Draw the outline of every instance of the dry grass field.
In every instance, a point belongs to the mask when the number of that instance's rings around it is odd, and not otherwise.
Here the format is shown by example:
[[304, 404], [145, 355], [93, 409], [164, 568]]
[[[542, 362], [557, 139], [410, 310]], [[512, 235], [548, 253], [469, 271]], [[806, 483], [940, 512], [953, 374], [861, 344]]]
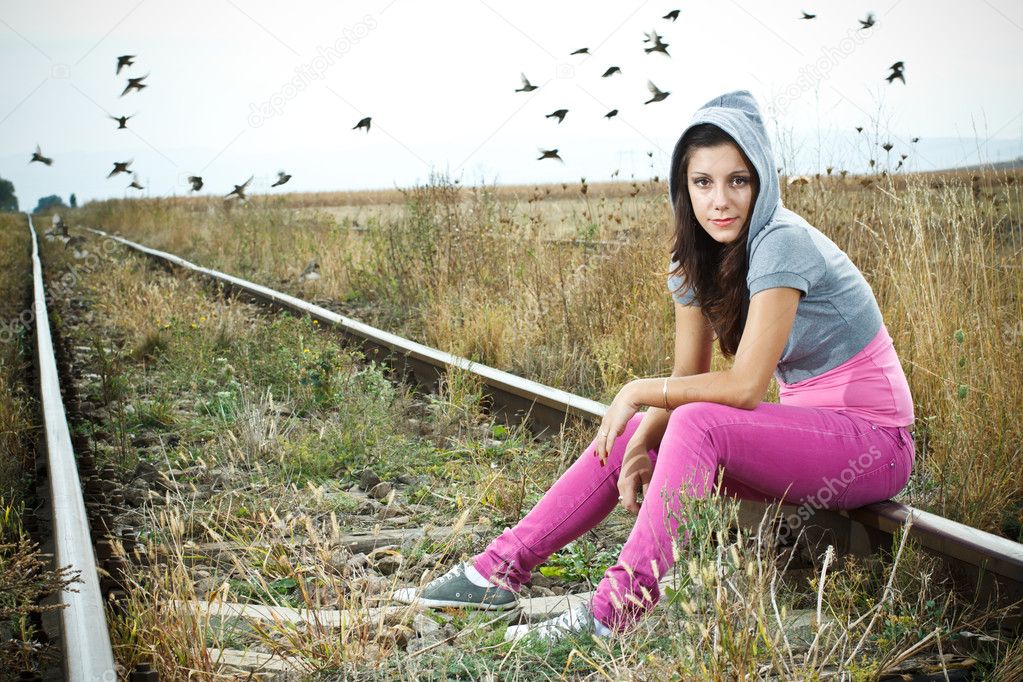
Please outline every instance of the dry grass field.
[[[55, 239], [42, 244], [49, 280], [70, 282], [52, 301], [53, 317], [68, 340], [81, 411], [72, 428], [87, 439], [104, 477], [123, 499], [113, 520], [127, 555], [145, 548], [147, 560], [129, 564], [122, 600], [109, 609], [115, 656], [128, 669], [145, 662], [164, 679], [250, 679], [229, 664], [224, 651], [286, 663], [295, 679], [393, 680], [718, 679], [878, 679], [889, 674], [968, 668], [990, 679], [1013, 680], [1023, 662], [1020, 640], [1001, 627], [1008, 610], [985, 608], [949, 591], [941, 565], [898, 532], [890, 550], [868, 557], [839, 557], [819, 546], [778, 546], [771, 515], [751, 528], [737, 523], [737, 505], [724, 497], [685, 501], [691, 539], [658, 608], [634, 633], [610, 641], [574, 636], [550, 648], [539, 642], [504, 643], [505, 617], [456, 609], [418, 610], [390, 602], [393, 589], [425, 581], [480, 550], [499, 528], [515, 522], [592, 435], [570, 432], [539, 442], [526, 431], [496, 423], [481, 408], [481, 388], [464, 374], [452, 371], [436, 394], [413, 393], [307, 318], [264, 313], [181, 272], [168, 272], [106, 241], [90, 236], [82, 248], [96, 256], [85, 259]], [[632, 524], [631, 514], [617, 508], [601, 528], [558, 552], [532, 577], [523, 598], [589, 591], [616, 555]], [[352, 535], [431, 526], [451, 529], [450, 534], [395, 540], [382, 547], [354, 549]], [[609, 365], [596, 376], [595, 396], [618, 380]], [[242, 611], [272, 605], [260, 618]], [[410, 325], [416, 317], [389, 314], [397, 322]]]
[[[183, 275], [163, 272], [93, 236], [80, 250], [49, 239], [43, 253], [51, 282], [75, 274], [53, 302], [56, 323], [72, 342], [85, 421], [75, 424], [124, 491], [125, 508], [118, 518], [154, 560], [131, 569], [124, 602], [111, 614], [116, 656], [125, 666], [147, 661], [168, 678], [221, 679], [229, 669], [215, 652], [230, 649], [285, 658], [306, 677], [329, 673], [347, 679], [720, 679], [729, 677], [874, 679], [899, 670], [937, 670], [935, 662], [972, 667], [993, 679], [1016, 679], [1023, 657], [1018, 638], [998, 630], [1006, 612], [979, 609], [949, 592], [935, 561], [899, 535], [891, 551], [865, 560], [792, 552], [774, 543], [771, 532], [736, 530], [734, 503], [719, 498], [693, 502], [686, 514], [695, 533], [662, 608], [633, 635], [610, 643], [575, 637], [553, 648], [503, 643], [504, 621], [481, 614], [385, 609], [391, 589], [418, 582], [481, 548], [496, 528], [514, 522], [583, 447], [589, 434], [568, 433], [544, 443], [494, 422], [482, 411], [480, 387], [454, 372], [434, 397], [412, 394], [305, 320], [263, 316]], [[255, 197], [242, 205], [211, 199], [95, 202], [64, 216], [72, 228], [95, 226], [301, 296], [394, 332], [591, 398], [608, 400], [628, 378], [666, 373], [671, 365], [672, 308], [664, 278], [670, 226], [664, 183], [505, 188], [465, 187], [436, 176], [426, 185], [395, 192]], [[1019, 540], [1023, 505], [1020, 380], [1023, 358], [1020, 177], [1010, 174], [825, 178], [785, 186], [785, 200], [849, 253], [873, 287], [914, 392], [919, 459], [901, 501]], [[618, 509], [598, 538], [566, 547], [532, 578], [530, 597], [586, 590], [614, 557], [631, 520]], [[352, 531], [443, 524], [459, 529], [447, 541], [421, 539], [366, 553], [352, 553], [337, 543]], [[22, 346], [6, 344], [5, 443], [24, 442], [33, 428], [19, 380]], [[215, 605], [248, 603], [345, 613], [339, 625], [259, 620], [217, 612]], [[23, 224], [12, 218], [3, 230], [10, 273], [25, 273]], [[10, 608], [2, 613], [17, 642], [32, 640], [31, 622]], [[393, 487], [385, 500], [367, 497], [366, 469]], [[5, 518], [18, 518], [26, 488], [8, 487]], [[17, 586], [25, 596], [60, 587], [52, 576]], [[26, 466], [26, 450], [5, 462], [8, 483]], [[28, 556], [6, 541], [0, 560]], [[318, 279], [300, 276], [310, 259], [319, 263]], [[21, 538], [21, 525], [9, 523], [5, 538]], [[20, 280], [9, 276], [2, 285], [15, 292]], [[198, 599], [213, 606], [182, 608]]]
[[[670, 368], [672, 309], [664, 283], [671, 214], [663, 182], [558, 185], [539, 187], [465, 187], [438, 176], [427, 184], [406, 190], [255, 197], [243, 206], [212, 198], [93, 202], [72, 215], [71, 224], [101, 227], [210, 266], [313, 299], [388, 330], [589, 397], [607, 400], [631, 377], [666, 373]], [[1023, 271], [1020, 267], [1021, 229], [1020, 173], [1000, 173], [819, 178], [785, 187], [784, 201], [844, 248], [872, 285], [914, 393], [918, 450], [917, 470], [904, 500], [954, 519], [1018, 540], [1023, 520], [1023, 428], [1018, 417], [1023, 411]], [[319, 263], [321, 277], [313, 282], [298, 277], [310, 259]], [[715, 350], [714, 369], [723, 362]], [[777, 400], [775, 385], [766, 399]]]

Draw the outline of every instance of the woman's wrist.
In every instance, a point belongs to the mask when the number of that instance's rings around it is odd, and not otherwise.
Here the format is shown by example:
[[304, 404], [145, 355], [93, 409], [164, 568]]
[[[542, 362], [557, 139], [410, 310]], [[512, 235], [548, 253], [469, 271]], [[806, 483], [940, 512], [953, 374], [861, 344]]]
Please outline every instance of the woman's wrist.
[[[667, 383], [665, 378], [646, 378], [633, 380], [624, 386], [625, 396], [631, 404], [638, 406], [646, 406], [663, 409], [670, 410], [670, 398], [667, 397]], [[666, 408], [666, 401], [669, 406]]]
[[[652, 409], [647, 411], [630, 440], [627, 450], [637, 449], [641, 446], [642, 451], [654, 450], [658, 447], [665, 430], [670, 411], [665, 411], [662, 407], [652, 406]], [[642, 401], [637, 402], [632, 400], [634, 394], [637, 398], [642, 397], [642, 386], [629, 386], [635, 382], [630, 382], [624, 388], [627, 392], [626, 399], [637, 405], [643, 405]], [[659, 382], [663, 382], [663, 379], [652, 379], [652, 386]], [[648, 381], [646, 380], [633, 380], [637, 381]]]

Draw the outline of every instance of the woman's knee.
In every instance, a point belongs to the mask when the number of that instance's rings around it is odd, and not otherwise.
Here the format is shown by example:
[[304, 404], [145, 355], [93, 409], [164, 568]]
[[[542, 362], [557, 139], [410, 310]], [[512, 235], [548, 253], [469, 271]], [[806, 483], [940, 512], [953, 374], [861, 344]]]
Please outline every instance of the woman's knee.
[[736, 409], [716, 402], [697, 401], [684, 404], [674, 408], [669, 416], [667, 429], [672, 431], [680, 429], [696, 429], [703, 430], [718, 423], [722, 423], [729, 411]]
[[735, 416], [727, 412], [736, 408], [710, 402], [692, 402], [674, 408], [669, 418], [659, 452], [659, 458], [668, 457], [678, 465], [684, 461], [699, 462], [708, 467], [716, 467], [721, 453], [706, 437], [712, 427], [727, 423]]

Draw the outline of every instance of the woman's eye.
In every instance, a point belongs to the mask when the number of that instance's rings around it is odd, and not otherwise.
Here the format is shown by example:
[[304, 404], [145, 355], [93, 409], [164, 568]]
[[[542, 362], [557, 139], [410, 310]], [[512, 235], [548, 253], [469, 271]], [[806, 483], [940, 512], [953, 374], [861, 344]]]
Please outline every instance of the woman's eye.
[[737, 177], [732, 180], [737, 184], [742, 185], [748, 183], [749, 179], [745, 177]]
[[694, 184], [701, 187], [705, 186], [705, 184], [709, 181], [705, 178], [698, 178], [693, 181], [693, 185]]

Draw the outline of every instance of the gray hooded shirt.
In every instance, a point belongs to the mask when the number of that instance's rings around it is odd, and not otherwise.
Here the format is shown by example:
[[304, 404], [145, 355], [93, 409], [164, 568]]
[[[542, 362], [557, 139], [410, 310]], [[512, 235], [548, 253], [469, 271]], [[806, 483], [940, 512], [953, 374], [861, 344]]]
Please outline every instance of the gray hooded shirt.
[[[747, 243], [747, 284], [750, 297], [763, 290], [775, 287], [792, 287], [801, 292], [795, 320], [774, 375], [780, 381], [790, 384], [814, 377], [838, 366], [862, 350], [880, 330], [883, 320], [872, 289], [859, 270], [834, 242], [800, 216], [782, 205], [775, 162], [761, 114], [753, 96], [747, 91], [734, 91], [715, 98], [700, 108], [682, 134], [695, 125], [709, 123], [720, 127], [736, 141], [753, 164], [759, 177], [760, 186], [749, 228]], [[674, 300], [684, 305], [698, 305], [692, 290], [681, 277], [670, 276], [667, 284]], [[669, 181], [669, 196], [673, 203], [680, 184], [685, 185], [685, 178], [676, 177], [675, 169], [682, 153], [680, 136], [674, 150]], [[678, 264], [671, 261], [669, 271]]]

